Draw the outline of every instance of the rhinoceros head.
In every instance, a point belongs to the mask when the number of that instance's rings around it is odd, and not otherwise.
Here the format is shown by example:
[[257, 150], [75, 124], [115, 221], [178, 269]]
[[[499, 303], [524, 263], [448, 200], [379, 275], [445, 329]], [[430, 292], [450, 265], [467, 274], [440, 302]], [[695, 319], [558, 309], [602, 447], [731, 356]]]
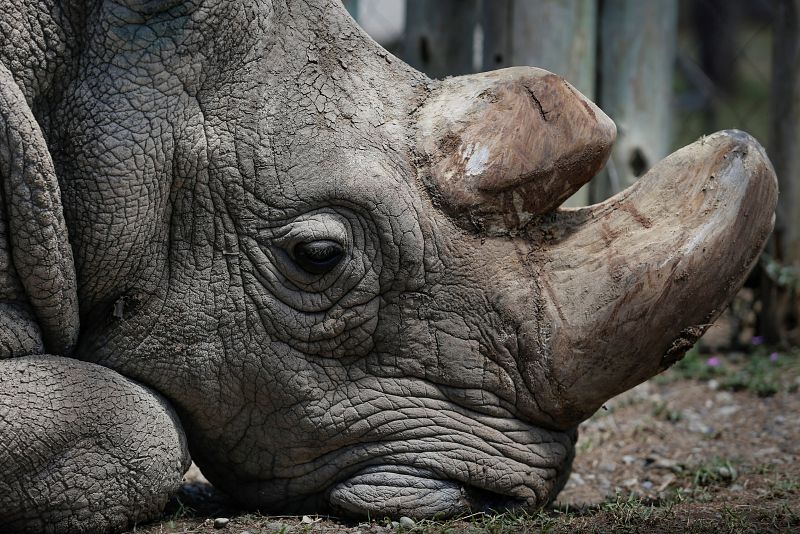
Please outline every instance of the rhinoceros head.
[[250, 506], [268, 510], [335, 510], [353, 514], [429, 516], [489, 508], [535, 507], [550, 502], [567, 478], [578, 425], [608, 399], [676, 362], [724, 308], [755, 261], [771, 228], [776, 197], [775, 176], [761, 146], [740, 131], [714, 134], [668, 157], [632, 187], [603, 203], [578, 210], [558, 206], [604, 165], [616, 134], [613, 122], [560, 77], [539, 69], [518, 68], [433, 82], [379, 48], [333, 0], [75, 0], [59, 4], [64, 29], [57, 67], [38, 77], [18, 75], [45, 134], [59, 178], [64, 215], [74, 253], [81, 326], [77, 357], [104, 364], [159, 391], [174, 403], [186, 428], [193, 457], [212, 482]]

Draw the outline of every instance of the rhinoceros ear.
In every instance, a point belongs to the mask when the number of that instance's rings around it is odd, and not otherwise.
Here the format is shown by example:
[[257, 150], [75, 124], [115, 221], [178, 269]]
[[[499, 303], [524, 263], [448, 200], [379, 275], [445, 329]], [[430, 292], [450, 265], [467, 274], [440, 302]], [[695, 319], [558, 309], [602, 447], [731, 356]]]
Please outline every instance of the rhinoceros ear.
[[560, 77], [547, 71], [535, 68], [519, 67], [444, 80], [420, 109], [417, 145], [427, 164], [423, 175], [434, 196], [439, 198], [450, 213], [458, 217], [466, 214], [471, 222], [485, 228], [507, 229], [521, 226], [535, 217], [553, 210], [598, 172], [606, 162], [616, 135], [615, 125], [603, 112]]
[[[51, 157], [41, 130], [22, 92], [8, 69], [0, 62], [0, 175], [5, 218], [0, 224], [0, 230], [6, 229], [9, 235], [0, 237], [6, 242], [0, 249], [7, 271], [15, 270], [17, 278], [29, 303], [33, 310], [46, 351], [55, 354], [68, 354], [77, 342], [79, 325], [76, 281], [72, 253], [63, 216], [60, 192]], [[0, 319], [0, 343], [31, 345], [19, 338], [35, 330], [35, 325], [23, 325], [26, 312], [12, 312], [12, 316]], [[14, 300], [14, 288], [1, 288], [4, 300]], [[3, 272], [3, 280], [14, 285], [13, 275]], [[3, 306], [6, 313], [16, 303], [7, 301]], [[13, 354], [18, 351], [8, 346], [6, 352]], [[24, 301], [20, 306], [26, 308]]]

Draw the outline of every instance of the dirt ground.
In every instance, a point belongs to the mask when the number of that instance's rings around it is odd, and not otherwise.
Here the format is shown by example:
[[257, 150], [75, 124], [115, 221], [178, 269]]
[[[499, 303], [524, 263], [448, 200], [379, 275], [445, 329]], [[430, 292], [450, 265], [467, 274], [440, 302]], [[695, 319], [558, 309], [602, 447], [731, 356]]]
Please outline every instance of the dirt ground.
[[458, 520], [395, 524], [385, 519], [366, 523], [354, 523], [334, 518], [262, 516], [233, 509], [209, 486], [196, 483], [185, 485], [178, 500], [174, 501], [161, 521], [133, 529], [144, 534], [210, 532], [252, 533], [329, 532], [356, 534], [393, 531], [446, 532], [800, 532], [800, 353], [781, 354], [757, 347], [747, 353], [704, 355], [694, 352], [672, 370], [608, 402], [605, 407], [582, 426], [572, 477], [554, 505], [538, 513], [479, 514]]

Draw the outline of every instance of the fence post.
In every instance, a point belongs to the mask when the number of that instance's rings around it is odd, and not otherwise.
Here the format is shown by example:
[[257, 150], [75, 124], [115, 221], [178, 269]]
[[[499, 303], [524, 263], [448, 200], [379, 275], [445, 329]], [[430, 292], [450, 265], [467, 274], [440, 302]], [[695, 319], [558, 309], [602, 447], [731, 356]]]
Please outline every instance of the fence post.
[[[545, 68], [562, 76], [590, 99], [595, 99], [596, 18], [597, 10], [596, 0], [483, 0], [483, 21], [484, 41], [483, 68], [489, 70], [514, 65], [525, 65]], [[584, 187], [569, 200], [565, 205], [584, 205], [588, 203], [588, 187]]]
[[774, 276], [777, 267], [800, 268], [800, 154], [798, 150], [800, 135], [800, 0], [774, 0], [774, 9], [769, 154], [778, 178], [780, 193], [778, 200], [775, 229], [768, 245], [768, 251], [774, 262], [772, 266], [767, 265], [767, 276], [762, 277], [761, 293], [762, 309], [759, 319], [759, 333], [764, 336], [766, 341], [774, 344], [787, 342], [787, 328], [789, 320], [797, 321], [800, 316], [797, 303], [797, 291], [791, 286], [798, 283], [793, 275], [780, 286], [770, 275]]
[[474, 72], [474, 34], [477, 20], [478, 0], [406, 0], [406, 20], [404, 46], [404, 60], [414, 67], [435, 78], [439, 78], [449, 75], [460, 75]]
[[600, 201], [628, 186], [669, 152], [671, 139], [672, 87], [677, 28], [677, 0], [604, 0], [601, 4], [599, 41], [600, 61], [598, 92], [600, 106], [618, 125], [618, 138], [605, 172], [592, 181], [592, 201]]
[[539, 67], [559, 74], [589, 98], [594, 98], [595, 78], [596, 0], [576, 0], [569, 2], [561, 0], [491, 0], [484, 2], [484, 50], [483, 63], [485, 70], [514, 65], [525, 65]]
[[512, 56], [511, 22], [512, 16], [513, 0], [486, 0], [482, 3], [481, 22], [483, 33], [482, 70], [487, 71], [507, 67], [513, 65]]

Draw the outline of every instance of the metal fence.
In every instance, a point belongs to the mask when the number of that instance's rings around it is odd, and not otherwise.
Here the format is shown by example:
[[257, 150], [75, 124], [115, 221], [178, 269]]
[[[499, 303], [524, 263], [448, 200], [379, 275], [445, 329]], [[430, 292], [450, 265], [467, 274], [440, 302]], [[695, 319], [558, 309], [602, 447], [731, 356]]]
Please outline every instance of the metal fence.
[[748, 131], [765, 143], [769, 137], [769, 112], [772, 52], [773, 3], [768, 0], [695, 0], [681, 3], [675, 75], [674, 107], [676, 119], [672, 145], [676, 148], [694, 140], [701, 134], [725, 128], [736, 128]]

